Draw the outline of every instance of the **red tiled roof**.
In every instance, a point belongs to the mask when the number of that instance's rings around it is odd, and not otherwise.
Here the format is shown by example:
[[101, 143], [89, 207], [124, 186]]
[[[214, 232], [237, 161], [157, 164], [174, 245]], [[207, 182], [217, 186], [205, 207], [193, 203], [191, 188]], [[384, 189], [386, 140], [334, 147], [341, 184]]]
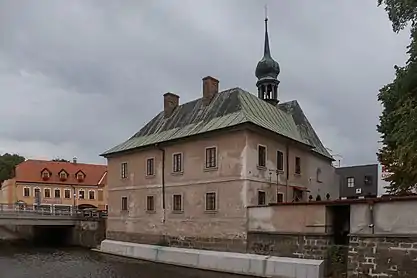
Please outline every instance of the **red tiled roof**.
[[[90, 164], [66, 162], [60, 162], [41, 160], [26, 160], [16, 166], [15, 173], [16, 182], [43, 183], [65, 184], [72, 185], [92, 185], [105, 184], [106, 180], [107, 166], [103, 165]], [[50, 178], [46, 181], [42, 179], [42, 171], [47, 168], [51, 174]], [[60, 170], [64, 170], [69, 174], [66, 180], [62, 181], [59, 176]], [[80, 170], [86, 175], [83, 181], [78, 181], [76, 175]]]

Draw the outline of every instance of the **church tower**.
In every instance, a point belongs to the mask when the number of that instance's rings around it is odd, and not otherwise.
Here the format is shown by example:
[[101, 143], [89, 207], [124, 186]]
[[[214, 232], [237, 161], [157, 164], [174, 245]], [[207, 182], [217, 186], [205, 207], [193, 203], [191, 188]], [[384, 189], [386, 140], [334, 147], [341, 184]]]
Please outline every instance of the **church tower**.
[[279, 103], [278, 96], [278, 86], [280, 82], [277, 78], [280, 72], [280, 68], [278, 63], [272, 57], [270, 52], [268, 30], [268, 19], [269, 18], [265, 17], [265, 34], [264, 51], [264, 55], [262, 59], [258, 63], [256, 69], [255, 74], [258, 80], [256, 84], [258, 91], [258, 98], [262, 99], [275, 106]]

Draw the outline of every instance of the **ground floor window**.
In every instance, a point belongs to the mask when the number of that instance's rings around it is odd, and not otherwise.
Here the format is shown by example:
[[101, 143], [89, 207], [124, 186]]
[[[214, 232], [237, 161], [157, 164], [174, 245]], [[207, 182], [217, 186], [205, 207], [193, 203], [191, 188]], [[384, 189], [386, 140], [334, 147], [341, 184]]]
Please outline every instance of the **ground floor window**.
[[207, 193], [206, 194], [206, 199], [205, 197], [206, 207], [206, 211], [215, 211], [217, 209], [216, 198], [216, 193], [214, 192], [209, 192]]
[[121, 207], [122, 211], [127, 211], [128, 207], [127, 197], [122, 197], [121, 202]]

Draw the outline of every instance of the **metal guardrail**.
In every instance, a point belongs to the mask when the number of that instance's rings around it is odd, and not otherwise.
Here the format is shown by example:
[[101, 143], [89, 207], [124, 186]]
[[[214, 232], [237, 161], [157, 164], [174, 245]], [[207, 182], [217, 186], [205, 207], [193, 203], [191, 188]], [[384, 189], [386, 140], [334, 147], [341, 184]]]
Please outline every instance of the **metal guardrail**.
[[12, 216], [10, 215], [23, 216], [21, 215], [29, 216], [33, 216], [34, 219], [40, 216], [50, 216], [54, 218], [60, 217], [64, 218], [85, 219], [99, 219], [107, 217], [107, 212], [89, 209], [82, 210], [71, 207], [68, 209], [62, 209], [54, 207], [48, 208], [43, 207], [39, 206], [27, 206], [11, 204], [0, 204], [0, 216], [5, 215]]

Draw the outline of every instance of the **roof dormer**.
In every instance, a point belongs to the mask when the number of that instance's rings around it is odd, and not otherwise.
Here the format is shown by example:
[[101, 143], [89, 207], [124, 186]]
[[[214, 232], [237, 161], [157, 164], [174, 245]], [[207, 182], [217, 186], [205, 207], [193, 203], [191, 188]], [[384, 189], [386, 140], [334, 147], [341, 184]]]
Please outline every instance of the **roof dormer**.
[[60, 181], [66, 181], [68, 178], [68, 172], [67, 172], [63, 169], [61, 169], [58, 174]]
[[41, 176], [43, 180], [49, 180], [52, 174], [50, 170], [46, 168], [44, 168], [41, 172]]
[[76, 172], [75, 175], [76, 178], [78, 182], [83, 182], [85, 178], [86, 175], [85, 174], [83, 171], [80, 170]]

